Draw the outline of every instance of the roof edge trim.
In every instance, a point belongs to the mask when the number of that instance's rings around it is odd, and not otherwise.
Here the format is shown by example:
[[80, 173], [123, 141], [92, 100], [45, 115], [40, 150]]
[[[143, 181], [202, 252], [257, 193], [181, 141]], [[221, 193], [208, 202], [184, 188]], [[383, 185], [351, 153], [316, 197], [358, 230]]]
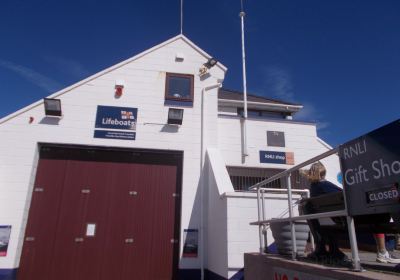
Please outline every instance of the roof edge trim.
[[[297, 105], [281, 104], [262, 102], [247, 101], [247, 104], [252, 105], [256, 105], [262, 107], [262, 106], [267, 107], [283, 108], [287, 110], [292, 109], [292, 111], [296, 112], [303, 108], [303, 105]], [[235, 105], [244, 103], [242, 102], [244, 101], [239, 100], [219, 99], [218, 98], [218, 103]]]
[[317, 141], [330, 150], [334, 149], [333, 148], [333, 147], [319, 137], [317, 137]]
[[[209, 59], [210, 58], [212, 58], [213, 57], [199, 47], [192, 41], [185, 36], [186, 35], [181, 34], [180, 35], [176, 36], [181, 38], [185, 41], [201, 54]], [[217, 62], [216, 66], [220, 67], [219, 68], [225, 72], [226, 72], [228, 68], [218, 61]]]

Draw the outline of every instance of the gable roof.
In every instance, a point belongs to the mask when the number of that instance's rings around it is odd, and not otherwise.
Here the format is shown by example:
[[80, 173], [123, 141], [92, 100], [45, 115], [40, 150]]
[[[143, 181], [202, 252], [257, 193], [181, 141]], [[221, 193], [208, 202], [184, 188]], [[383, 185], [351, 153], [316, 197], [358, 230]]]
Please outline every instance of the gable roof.
[[[274, 99], [248, 94], [247, 97], [247, 105], [249, 109], [266, 110], [289, 113], [293, 114], [297, 112], [304, 107], [300, 104], [291, 103]], [[244, 107], [243, 100], [243, 93], [238, 91], [231, 90], [225, 89], [220, 89], [218, 93], [218, 104], [224, 106], [240, 108], [240, 107]]]
[[[207, 59], [213, 57], [203, 50], [182, 34], [176, 36], [155, 46], [140, 53], [132, 57], [121, 62], [95, 74], [72, 85], [54, 93], [46, 98], [57, 98], [82, 85], [90, 81], [108, 73], [119, 68], [140, 58], [171, 43], [178, 40], [182, 40]], [[1, 124], [13, 118], [30, 110], [43, 104], [43, 99], [40, 100], [17, 111], [0, 119], [0, 124]], [[227, 71], [227, 68], [219, 62], [215, 65], [225, 72]]]
[[[251, 94], [247, 94], [247, 101], [250, 102], [266, 103], [271, 104], [291, 105], [294, 106], [303, 106], [300, 104], [291, 103], [284, 101], [263, 97]], [[231, 100], [237, 100], [242, 101], [243, 99], [243, 93], [238, 91], [221, 88], [218, 93], [218, 99]]]

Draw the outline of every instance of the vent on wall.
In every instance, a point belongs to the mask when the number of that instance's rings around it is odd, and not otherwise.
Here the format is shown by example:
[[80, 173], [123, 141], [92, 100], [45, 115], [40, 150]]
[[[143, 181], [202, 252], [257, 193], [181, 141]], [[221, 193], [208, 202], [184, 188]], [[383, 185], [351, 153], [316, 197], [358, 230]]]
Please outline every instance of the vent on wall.
[[[283, 171], [284, 170], [279, 169], [263, 168], [255, 168], [233, 167], [226, 167], [235, 191], [248, 191], [250, 187]], [[297, 189], [308, 189], [308, 184], [307, 180], [296, 171], [292, 173], [291, 180], [292, 188]], [[284, 179], [278, 179], [264, 186], [266, 188], [286, 188], [286, 183]]]

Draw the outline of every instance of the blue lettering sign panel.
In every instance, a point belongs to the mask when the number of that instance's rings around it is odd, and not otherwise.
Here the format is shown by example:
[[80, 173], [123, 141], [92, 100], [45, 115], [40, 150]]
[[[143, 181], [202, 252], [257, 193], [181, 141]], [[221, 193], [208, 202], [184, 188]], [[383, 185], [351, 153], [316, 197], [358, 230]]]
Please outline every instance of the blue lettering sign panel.
[[339, 154], [342, 170], [344, 187], [347, 203], [347, 207], [350, 215], [360, 215], [377, 213], [400, 212], [400, 147], [399, 143], [400, 135], [400, 119], [389, 124], [344, 144], [339, 147]]
[[97, 109], [95, 128], [106, 128], [110, 129], [131, 130], [136, 130], [137, 114], [137, 108], [120, 107], [106, 106], [98, 106]]
[[[136, 108], [123, 107], [103, 106], [98, 106], [97, 109], [95, 128], [97, 128], [94, 133], [94, 138], [116, 139], [125, 140], [136, 140], [136, 132], [137, 116], [138, 109]], [[104, 130], [106, 129], [113, 129], [111, 130]]]
[[260, 151], [260, 163], [267, 163], [284, 164], [293, 165], [294, 163], [294, 156], [292, 152], [287, 152], [267, 151]]
[[260, 162], [263, 163], [269, 163], [284, 164], [286, 163], [286, 159], [285, 152], [266, 151], [260, 151]]

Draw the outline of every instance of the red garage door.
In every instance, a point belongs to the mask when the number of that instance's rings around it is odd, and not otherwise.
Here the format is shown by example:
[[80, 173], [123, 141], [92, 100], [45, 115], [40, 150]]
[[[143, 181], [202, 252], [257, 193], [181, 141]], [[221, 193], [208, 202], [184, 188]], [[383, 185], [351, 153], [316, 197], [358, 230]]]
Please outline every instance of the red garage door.
[[173, 279], [177, 268], [179, 227], [181, 156], [177, 155], [148, 153], [144, 152], [96, 150], [47, 147], [41, 149], [41, 157], [38, 167], [18, 275], [19, 280], [37, 280], [138, 279]]

